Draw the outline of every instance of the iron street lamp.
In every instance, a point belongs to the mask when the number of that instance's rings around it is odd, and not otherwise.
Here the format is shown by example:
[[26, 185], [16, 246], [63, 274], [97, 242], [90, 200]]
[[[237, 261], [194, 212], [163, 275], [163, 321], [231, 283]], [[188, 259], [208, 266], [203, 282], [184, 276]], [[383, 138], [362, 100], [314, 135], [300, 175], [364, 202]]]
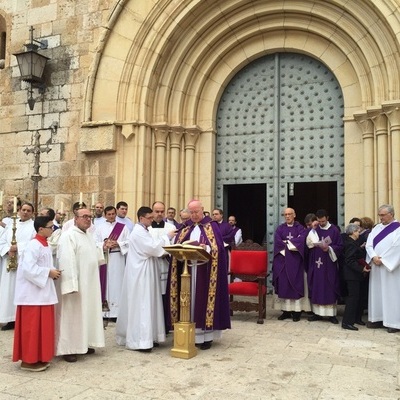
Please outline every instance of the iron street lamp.
[[49, 58], [43, 55], [38, 53], [38, 49], [47, 49], [48, 44], [46, 40], [39, 41], [32, 38], [34, 29], [31, 25], [30, 32], [30, 43], [26, 44], [25, 43], [26, 51], [14, 54], [16, 56], [21, 76], [21, 80], [30, 83], [30, 96], [28, 100], [28, 104], [31, 111], [34, 109], [35, 100], [32, 95], [33, 93], [33, 88], [39, 88], [39, 93], [43, 93], [45, 88], [43, 74], [46, 63]]

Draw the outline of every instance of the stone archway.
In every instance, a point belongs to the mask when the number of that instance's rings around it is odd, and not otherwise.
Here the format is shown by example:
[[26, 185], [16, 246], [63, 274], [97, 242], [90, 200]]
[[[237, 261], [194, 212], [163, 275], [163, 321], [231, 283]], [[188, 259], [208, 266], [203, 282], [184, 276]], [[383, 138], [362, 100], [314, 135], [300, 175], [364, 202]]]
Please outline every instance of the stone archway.
[[[274, 1], [257, 3], [234, 0], [227, 2], [201, 1], [183, 1], [178, 3], [165, 0], [154, 6], [143, 0], [138, 8], [136, 0], [119, 2], [119, 18], [111, 18], [108, 37], [97, 63], [94, 67], [87, 91], [86, 116], [93, 128], [100, 129], [105, 120], [115, 126], [111, 133], [116, 140], [118, 184], [115, 191], [136, 205], [162, 197], [167, 202], [180, 207], [192, 196], [201, 197], [208, 208], [214, 204], [215, 148], [215, 123], [217, 104], [225, 87], [235, 73], [255, 58], [278, 51], [294, 51], [311, 56], [321, 61], [335, 74], [343, 91], [345, 123], [345, 147], [363, 154], [362, 132], [354, 119], [354, 113], [374, 105], [380, 107], [384, 101], [394, 101], [400, 97], [399, 66], [399, 51], [396, 39], [397, 26], [389, 26], [380, 12], [388, 13], [391, 1], [370, 2], [361, 0], [344, 3], [340, 0], [291, 2]], [[358, 204], [364, 192], [364, 185], [358, 178], [363, 170], [363, 162], [355, 163], [346, 155], [345, 163], [352, 166], [346, 169], [346, 205]], [[134, 168], [127, 168], [126, 163], [134, 158]], [[162, 192], [156, 183], [163, 181]]]

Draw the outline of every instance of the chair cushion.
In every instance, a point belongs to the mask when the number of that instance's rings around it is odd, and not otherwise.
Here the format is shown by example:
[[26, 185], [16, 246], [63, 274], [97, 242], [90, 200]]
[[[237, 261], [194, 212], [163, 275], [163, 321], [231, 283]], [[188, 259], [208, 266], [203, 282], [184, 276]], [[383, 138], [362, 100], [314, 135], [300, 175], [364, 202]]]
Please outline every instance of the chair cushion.
[[[233, 282], [228, 285], [230, 295], [255, 296], [258, 296], [258, 283], [250, 282]], [[262, 293], [265, 294], [266, 292], [266, 288], [263, 284], [262, 289]]]

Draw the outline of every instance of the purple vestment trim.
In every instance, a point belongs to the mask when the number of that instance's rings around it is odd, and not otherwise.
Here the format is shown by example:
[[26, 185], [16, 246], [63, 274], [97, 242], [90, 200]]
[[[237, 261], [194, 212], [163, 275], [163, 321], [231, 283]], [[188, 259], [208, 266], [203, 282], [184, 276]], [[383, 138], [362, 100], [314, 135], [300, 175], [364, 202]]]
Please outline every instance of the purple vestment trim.
[[393, 232], [398, 228], [400, 227], [400, 223], [396, 221], [395, 221], [391, 223], [380, 232], [373, 240], [373, 248], [375, 248], [377, 244], [381, 241], [388, 235]]
[[121, 223], [117, 222], [116, 223], [108, 238], [108, 239], [113, 240], [118, 240], [119, 237], [122, 232], [123, 229], [125, 225]]

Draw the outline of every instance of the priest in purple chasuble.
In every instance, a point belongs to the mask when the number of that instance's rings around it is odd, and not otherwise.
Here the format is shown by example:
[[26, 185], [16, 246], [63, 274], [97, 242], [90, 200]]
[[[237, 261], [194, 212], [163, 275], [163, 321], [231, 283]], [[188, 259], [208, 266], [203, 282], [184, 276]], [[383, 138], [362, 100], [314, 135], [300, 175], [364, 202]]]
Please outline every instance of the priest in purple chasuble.
[[273, 275], [274, 297], [274, 309], [282, 310], [284, 312], [277, 318], [283, 320], [291, 317], [295, 322], [300, 321], [301, 311], [311, 311], [308, 295], [305, 270], [305, 241], [307, 232], [305, 228], [295, 220], [296, 215], [294, 209], [290, 208], [286, 208], [283, 213], [285, 220], [283, 224], [279, 225], [275, 232], [274, 239]]
[[339, 228], [329, 222], [329, 216], [325, 210], [318, 210], [316, 214], [319, 224], [316, 228], [309, 231], [306, 242], [309, 248], [308, 263], [308, 270], [307, 274], [308, 282], [309, 295], [314, 315], [307, 320], [312, 321], [320, 320], [325, 316], [329, 317], [329, 321], [335, 324], [339, 323], [336, 317], [337, 311], [337, 301], [340, 295], [339, 271], [337, 259], [343, 250], [343, 244]]
[[[189, 269], [191, 276], [191, 320], [195, 323], [196, 329], [195, 343], [201, 349], [205, 350], [210, 348], [213, 340], [220, 338], [223, 330], [230, 328], [230, 315], [227, 274], [227, 260], [222, 237], [218, 224], [209, 217], [205, 217], [203, 213], [204, 209], [201, 202], [193, 199], [188, 205], [191, 218], [176, 236], [176, 243], [181, 243], [189, 240], [198, 241], [211, 255], [211, 260], [204, 265], [194, 262]], [[170, 265], [167, 288], [167, 295], [169, 300], [168, 309], [169, 322], [171, 329], [174, 323], [179, 322], [179, 296], [180, 276], [182, 269], [182, 264], [172, 257]]]
[[[400, 263], [400, 223], [394, 219], [394, 208], [390, 205], [382, 205], [377, 212], [381, 222], [374, 227], [368, 237], [366, 244], [367, 257], [366, 260], [371, 266], [369, 285], [368, 317], [369, 321], [387, 327], [389, 333], [399, 332], [400, 328]], [[376, 327], [376, 325], [371, 325], [368, 327]]]

